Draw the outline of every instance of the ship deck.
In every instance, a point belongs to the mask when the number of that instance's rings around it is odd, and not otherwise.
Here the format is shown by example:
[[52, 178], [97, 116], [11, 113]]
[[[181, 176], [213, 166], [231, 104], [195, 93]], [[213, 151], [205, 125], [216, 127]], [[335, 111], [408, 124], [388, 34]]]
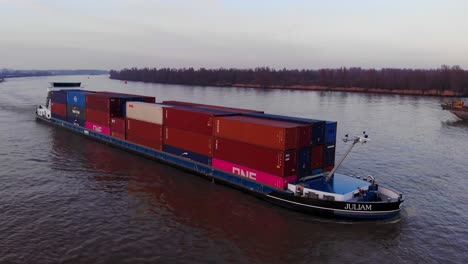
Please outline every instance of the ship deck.
[[358, 188], [363, 189], [367, 189], [370, 185], [370, 183], [361, 179], [343, 175], [336, 173], [330, 181], [327, 181], [324, 176], [308, 180], [304, 183], [304, 187], [324, 192], [339, 194], [343, 195], [354, 191], [358, 189]]

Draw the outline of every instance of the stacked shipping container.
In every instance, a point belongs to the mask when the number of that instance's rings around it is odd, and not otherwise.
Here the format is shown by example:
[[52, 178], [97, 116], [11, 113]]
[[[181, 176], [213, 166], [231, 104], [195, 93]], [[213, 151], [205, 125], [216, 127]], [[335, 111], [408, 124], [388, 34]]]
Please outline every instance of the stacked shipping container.
[[[254, 179], [270, 184], [275, 183], [274, 186], [284, 188], [287, 182], [297, 176], [301, 177], [322, 172], [326, 169], [332, 169], [334, 164], [334, 145], [336, 141], [336, 122], [329, 122], [318, 120], [266, 114], [260, 111], [216, 106], [176, 101], [164, 101], [163, 103], [187, 108], [229, 111], [238, 115], [216, 117], [213, 134], [214, 138], [214, 144], [212, 165], [216, 167], [246, 176], [262, 175]], [[205, 128], [198, 127], [194, 124], [190, 124], [194, 118], [189, 114], [183, 114], [178, 118], [181, 120], [186, 119], [184, 124], [180, 123], [169, 125], [177, 126], [181, 129], [190, 129], [202, 133], [208, 133], [212, 127]], [[284, 180], [266, 180], [281, 176]], [[182, 154], [188, 155], [187, 150], [181, 149]], [[213, 120], [209, 120], [205, 123], [210, 125]], [[177, 134], [184, 134], [176, 130]], [[184, 133], [186, 137], [192, 137]]]
[[59, 119], [65, 121], [67, 121], [67, 95], [65, 91], [54, 91], [50, 93], [51, 105], [51, 116], [54, 118]]
[[185, 157], [208, 165], [212, 165], [214, 139], [213, 134], [213, 127], [215, 116], [233, 115], [233, 113], [223, 111], [207, 109], [200, 109], [183, 106], [164, 107], [164, 150], [169, 153], [176, 155], [181, 155]]
[[118, 117], [122, 111], [121, 106], [117, 98], [113, 98], [107, 95], [101, 94], [90, 94], [86, 95], [86, 120], [85, 124], [86, 128], [100, 133], [111, 135], [110, 128], [110, 117]]
[[174, 101], [164, 101], [164, 104], [155, 104], [155, 98], [107, 92], [92, 93], [85, 91], [61, 91], [52, 93], [52, 116], [92, 130], [136, 143], [148, 147], [180, 156], [264, 183], [279, 188], [286, 188], [288, 183], [307, 175], [330, 171], [334, 165], [336, 137], [336, 122], [266, 114], [260, 111]]
[[335, 162], [335, 150], [337, 126], [337, 122], [286, 116], [269, 114], [247, 113], [246, 116], [282, 121], [290, 122], [298, 124], [303, 124], [309, 126], [311, 130], [311, 139], [309, 145], [299, 149], [298, 178], [311, 174], [315, 175], [333, 169]]
[[127, 140], [132, 142], [158, 150], [162, 150], [163, 132], [163, 105], [134, 101], [130, 102], [126, 102], [126, 136]]
[[[303, 151], [305, 147], [310, 145], [311, 137], [311, 127], [306, 125], [269, 119], [264, 119], [256, 117], [240, 116], [222, 117], [216, 119], [214, 134], [217, 138], [215, 144], [215, 159], [213, 162], [213, 166], [225, 169], [229, 165], [230, 171], [239, 174], [247, 174], [251, 179], [254, 174], [255, 179], [279, 188], [285, 188], [289, 182], [296, 180], [298, 174], [302, 173], [301, 170], [306, 170], [310, 171], [310, 151]], [[304, 164], [298, 165], [303, 161]]]
[[87, 91], [79, 90], [74, 91], [67, 91], [67, 121], [76, 125], [83, 127], [85, 127], [86, 117], [86, 95], [93, 93]]
[[87, 119], [86, 124], [86, 128], [102, 133], [110, 135], [112, 134], [117, 137], [123, 139], [127, 138], [126, 135], [127, 130], [125, 127], [126, 122], [125, 119], [127, 107], [126, 108], [126, 103], [132, 101], [141, 102], [146, 101], [151, 102], [155, 102], [155, 98], [135, 95], [131, 95], [107, 92], [99, 92], [101, 93], [88, 94], [86, 97], [86, 113]]

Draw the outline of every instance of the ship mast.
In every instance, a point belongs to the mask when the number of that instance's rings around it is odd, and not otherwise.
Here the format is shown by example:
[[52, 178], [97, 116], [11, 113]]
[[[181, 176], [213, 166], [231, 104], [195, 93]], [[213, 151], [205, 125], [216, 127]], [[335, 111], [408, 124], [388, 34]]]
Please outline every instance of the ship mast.
[[368, 139], [368, 135], [363, 130], [363, 136], [356, 136], [352, 139], [349, 138], [348, 134], [345, 135], [345, 139], [342, 140], [345, 142], [345, 143], [352, 140], [353, 141], [351, 146], [348, 149], [344, 155], [338, 163], [334, 168], [333, 170], [328, 173], [325, 177], [326, 182], [327, 181], [330, 181], [332, 177], [335, 172], [340, 166], [347, 157], [357, 143], [361, 143], [363, 144], [367, 143], [370, 139]]

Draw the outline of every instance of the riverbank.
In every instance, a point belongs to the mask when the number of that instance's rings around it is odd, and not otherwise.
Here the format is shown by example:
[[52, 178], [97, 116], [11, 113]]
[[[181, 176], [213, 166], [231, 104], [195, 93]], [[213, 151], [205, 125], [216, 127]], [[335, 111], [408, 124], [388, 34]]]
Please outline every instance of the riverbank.
[[140, 69], [134, 68], [110, 71], [110, 78], [119, 80], [132, 81], [141, 81], [149, 83], [172, 84], [198, 86], [214, 86], [245, 87], [265, 89], [282, 89], [353, 92], [397, 94], [425, 96], [445, 96], [449, 97], [462, 96], [468, 96], [468, 72], [457, 66], [451, 67], [445, 65], [436, 69], [370, 69], [354, 68], [320, 69], [316, 70], [310, 69], [287, 69], [277, 70], [264, 67], [252, 69], [208, 69], [202, 68], [198, 69], [188, 68], [173, 69], [169, 68], [144, 68]]
[[433, 89], [429, 90], [422, 90], [406, 89], [402, 90], [398, 89], [383, 89], [373, 88], [351, 87], [331, 87], [311, 85], [293, 85], [289, 86], [271, 85], [263, 86], [265, 85], [241, 84], [218, 84], [217, 86], [226, 86], [244, 88], [271, 89], [294, 90], [328, 91], [352, 92], [369, 93], [393, 94], [408, 95], [431, 96], [458, 97], [468, 96], [468, 94], [447, 90], [437, 90]]

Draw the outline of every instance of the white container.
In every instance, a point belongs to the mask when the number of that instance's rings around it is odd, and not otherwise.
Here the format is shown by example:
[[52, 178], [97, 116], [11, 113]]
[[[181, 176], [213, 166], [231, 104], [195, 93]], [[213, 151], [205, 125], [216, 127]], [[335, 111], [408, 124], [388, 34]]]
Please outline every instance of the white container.
[[126, 117], [129, 118], [156, 124], [161, 125], [163, 124], [163, 108], [166, 107], [171, 107], [171, 106], [159, 104], [150, 103], [142, 102], [126, 102]]

